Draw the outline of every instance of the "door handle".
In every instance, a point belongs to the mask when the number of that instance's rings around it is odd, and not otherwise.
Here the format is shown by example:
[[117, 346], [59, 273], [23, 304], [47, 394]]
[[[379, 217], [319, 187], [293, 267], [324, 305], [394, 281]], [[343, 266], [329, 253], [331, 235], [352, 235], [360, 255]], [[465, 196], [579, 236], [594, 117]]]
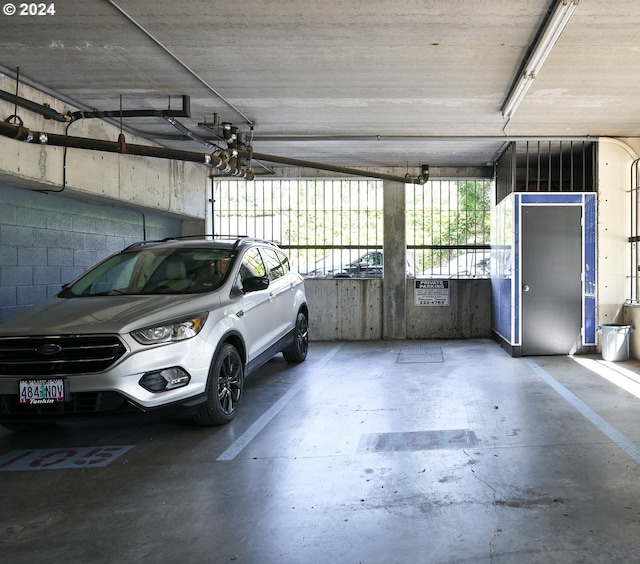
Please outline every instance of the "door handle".
[[530, 289], [529, 285], [526, 285], [526, 283], [523, 287], [523, 291], [525, 292], [529, 292], [530, 290]]
[[244, 312], [245, 311], [241, 310], [237, 312], [236, 315], [239, 318], [243, 317], [244, 313]]

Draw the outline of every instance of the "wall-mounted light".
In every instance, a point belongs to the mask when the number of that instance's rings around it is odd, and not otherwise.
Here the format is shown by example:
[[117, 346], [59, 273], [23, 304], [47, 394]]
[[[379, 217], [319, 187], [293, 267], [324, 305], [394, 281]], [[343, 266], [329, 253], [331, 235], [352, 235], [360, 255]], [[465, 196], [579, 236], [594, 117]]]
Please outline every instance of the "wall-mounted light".
[[548, 19], [542, 32], [539, 36], [525, 64], [521, 75], [511, 89], [502, 109], [502, 116], [509, 119], [516, 110], [542, 67], [544, 63], [563, 31], [576, 8], [580, 0], [558, 0], [555, 10]]

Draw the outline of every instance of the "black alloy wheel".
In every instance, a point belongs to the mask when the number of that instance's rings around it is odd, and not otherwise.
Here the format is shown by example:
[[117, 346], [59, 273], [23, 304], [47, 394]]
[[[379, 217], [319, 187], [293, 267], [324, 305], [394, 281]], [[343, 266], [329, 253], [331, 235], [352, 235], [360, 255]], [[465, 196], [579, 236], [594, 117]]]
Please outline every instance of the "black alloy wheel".
[[236, 348], [229, 343], [225, 343], [215, 358], [210, 371], [207, 393], [207, 400], [200, 408], [194, 419], [198, 425], [221, 425], [230, 422], [236, 414], [242, 395], [244, 375], [244, 369], [241, 357]]
[[292, 344], [283, 351], [284, 358], [287, 362], [294, 363], [298, 363], [305, 360], [308, 352], [309, 342], [308, 323], [306, 315], [302, 312], [299, 312], [297, 316], [294, 331], [294, 340]]

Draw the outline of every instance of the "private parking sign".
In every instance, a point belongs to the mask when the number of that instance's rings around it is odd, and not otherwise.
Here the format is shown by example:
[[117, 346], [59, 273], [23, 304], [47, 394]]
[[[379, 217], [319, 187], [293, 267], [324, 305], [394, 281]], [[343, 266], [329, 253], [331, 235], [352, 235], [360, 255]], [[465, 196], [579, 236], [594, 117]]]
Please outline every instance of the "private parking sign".
[[415, 280], [415, 306], [450, 306], [449, 280], [425, 279], [420, 280]]

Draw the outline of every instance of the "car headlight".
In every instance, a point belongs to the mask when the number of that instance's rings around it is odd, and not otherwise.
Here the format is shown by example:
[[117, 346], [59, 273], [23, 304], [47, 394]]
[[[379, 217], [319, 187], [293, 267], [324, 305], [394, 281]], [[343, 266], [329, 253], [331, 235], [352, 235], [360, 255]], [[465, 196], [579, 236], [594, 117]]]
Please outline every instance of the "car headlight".
[[204, 314], [199, 315], [176, 321], [172, 321], [159, 325], [145, 328], [134, 331], [131, 334], [140, 344], [149, 345], [180, 341], [192, 338], [198, 334], [204, 325], [208, 315]]

